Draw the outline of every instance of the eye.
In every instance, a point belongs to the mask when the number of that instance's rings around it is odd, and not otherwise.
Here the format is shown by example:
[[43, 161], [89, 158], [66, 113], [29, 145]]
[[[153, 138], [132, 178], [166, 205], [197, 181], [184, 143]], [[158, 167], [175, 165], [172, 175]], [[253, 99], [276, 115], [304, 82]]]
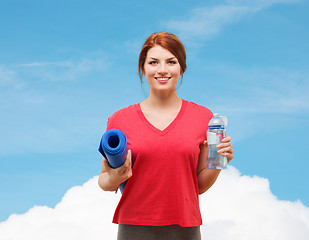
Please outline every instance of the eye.
[[177, 63], [177, 62], [173, 60], [169, 60], [171, 61], [168, 61], [168, 65], [169, 64], [173, 65]]
[[150, 65], [154, 65], [157, 64], [157, 61], [150, 61], [149, 63]]

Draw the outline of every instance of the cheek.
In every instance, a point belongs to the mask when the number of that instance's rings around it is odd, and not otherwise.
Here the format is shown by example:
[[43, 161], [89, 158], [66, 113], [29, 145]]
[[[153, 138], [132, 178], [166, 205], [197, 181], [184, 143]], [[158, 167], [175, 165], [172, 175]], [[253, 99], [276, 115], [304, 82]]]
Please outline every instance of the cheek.
[[150, 75], [154, 74], [154, 70], [152, 68], [148, 67], [145, 66], [144, 71], [144, 75], [147, 75], [145, 76]]
[[181, 75], [181, 70], [180, 66], [178, 67], [173, 68], [172, 73], [172, 74], [177, 75]]

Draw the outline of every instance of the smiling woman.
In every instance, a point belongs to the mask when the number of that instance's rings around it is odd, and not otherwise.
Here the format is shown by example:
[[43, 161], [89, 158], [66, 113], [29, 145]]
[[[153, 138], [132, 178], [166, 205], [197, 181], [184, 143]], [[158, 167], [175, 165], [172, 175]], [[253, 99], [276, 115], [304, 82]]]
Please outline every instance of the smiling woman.
[[181, 72], [180, 65], [176, 57], [172, 55], [172, 53], [165, 49], [160, 46], [155, 46], [149, 50], [147, 54], [143, 72], [146, 77], [152, 91], [158, 90], [164, 92], [161, 90], [165, 89], [166, 91], [170, 89], [176, 91], [176, 85], [180, 76]]
[[[209, 121], [213, 115], [211, 111], [205, 107], [182, 99], [178, 96], [176, 85], [180, 77], [186, 71], [186, 55], [184, 47], [178, 38], [172, 34], [164, 32], [152, 34], [146, 41], [139, 56], [139, 68], [140, 80], [145, 75], [150, 86], [149, 97], [140, 103], [131, 105], [114, 113], [108, 120], [107, 129], [120, 129], [127, 137], [127, 146], [129, 150], [124, 164], [116, 169], [111, 168], [104, 157], [98, 182], [101, 188], [106, 191], [115, 191], [121, 183], [128, 180], [114, 215], [113, 222], [118, 224], [118, 240], [137, 240], [141, 239], [154, 240], [186, 240], [201, 240], [200, 227], [202, 221], [199, 206], [199, 196], [210, 188], [218, 177], [220, 170], [209, 170], [206, 166], [207, 141], [205, 140]], [[217, 146], [221, 154], [230, 160], [234, 157], [230, 136], [222, 140], [223, 144]]]
[[186, 64], [186, 54], [185, 49], [183, 45], [175, 35], [169, 33], [163, 32], [159, 33], [155, 33], [148, 37], [144, 44], [140, 53], [139, 58], [138, 69], [141, 82], [144, 74], [144, 67], [147, 56], [149, 53], [148, 51], [152, 48], [156, 46], [160, 46], [162, 48], [166, 50], [171, 54], [172, 58], [177, 60], [178, 61], [181, 68], [181, 75], [184, 73], [187, 67]]

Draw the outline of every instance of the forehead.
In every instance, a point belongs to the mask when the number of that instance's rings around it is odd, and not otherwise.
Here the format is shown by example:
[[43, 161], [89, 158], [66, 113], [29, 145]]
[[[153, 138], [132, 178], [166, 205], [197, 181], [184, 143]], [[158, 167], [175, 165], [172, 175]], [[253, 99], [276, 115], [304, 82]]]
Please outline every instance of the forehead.
[[161, 59], [165, 59], [175, 57], [170, 51], [158, 45], [155, 46], [148, 50], [146, 58], [152, 58]]

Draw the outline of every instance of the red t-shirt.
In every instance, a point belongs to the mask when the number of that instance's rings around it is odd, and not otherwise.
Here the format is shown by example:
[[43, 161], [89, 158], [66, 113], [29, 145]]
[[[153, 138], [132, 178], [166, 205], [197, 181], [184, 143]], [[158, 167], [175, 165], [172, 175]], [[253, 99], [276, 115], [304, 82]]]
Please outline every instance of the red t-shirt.
[[127, 183], [114, 215], [113, 222], [121, 224], [144, 225], [160, 226], [177, 224], [184, 227], [200, 226], [202, 222], [199, 206], [199, 199], [197, 177], [196, 170], [200, 151], [199, 146], [206, 138], [206, 132], [208, 128], [208, 123], [213, 115], [209, 109], [191, 102], [183, 100], [181, 110], [173, 121], [167, 128], [162, 131], [154, 127], [145, 117], [142, 112], [139, 104], [135, 104], [115, 112], [108, 120], [107, 129], [115, 128], [123, 131], [127, 138], [128, 149], [132, 150], [132, 176]]

